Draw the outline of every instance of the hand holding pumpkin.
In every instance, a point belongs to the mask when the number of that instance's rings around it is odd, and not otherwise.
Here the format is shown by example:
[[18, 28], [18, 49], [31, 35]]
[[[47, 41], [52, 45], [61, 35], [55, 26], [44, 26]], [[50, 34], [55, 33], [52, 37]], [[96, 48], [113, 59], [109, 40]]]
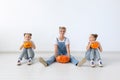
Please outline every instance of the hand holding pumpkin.
[[32, 43], [29, 41], [25, 42], [24, 42], [23, 46], [25, 47], [23, 48], [31, 48], [32, 47]]
[[91, 48], [96, 49], [99, 47], [99, 43], [96, 41], [94, 42], [92, 42], [90, 46]]

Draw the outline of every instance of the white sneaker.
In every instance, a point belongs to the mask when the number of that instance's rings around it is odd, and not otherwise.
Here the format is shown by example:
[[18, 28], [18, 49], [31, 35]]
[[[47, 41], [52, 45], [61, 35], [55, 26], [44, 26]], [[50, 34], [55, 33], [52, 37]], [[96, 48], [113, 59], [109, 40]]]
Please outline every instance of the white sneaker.
[[32, 60], [30, 59], [29, 59], [27, 64], [30, 65], [32, 64]]
[[103, 67], [102, 61], [100, 59], [98, 62], [99, 67]]
[[17, 65], [21, 65], [21, 60], [18, 60]]
[[91, 67], [95, 67], [95, 63], [92, 59], [90, 62], [90, 65]]

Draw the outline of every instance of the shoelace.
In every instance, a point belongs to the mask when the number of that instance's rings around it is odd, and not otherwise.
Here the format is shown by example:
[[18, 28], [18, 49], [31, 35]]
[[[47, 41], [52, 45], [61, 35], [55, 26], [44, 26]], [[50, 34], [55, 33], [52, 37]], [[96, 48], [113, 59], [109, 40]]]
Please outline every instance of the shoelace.
[[92, 65], [94, 65], [94, 62], [92, 62]]
[[99, 63], [102, 64], [102, 62]]

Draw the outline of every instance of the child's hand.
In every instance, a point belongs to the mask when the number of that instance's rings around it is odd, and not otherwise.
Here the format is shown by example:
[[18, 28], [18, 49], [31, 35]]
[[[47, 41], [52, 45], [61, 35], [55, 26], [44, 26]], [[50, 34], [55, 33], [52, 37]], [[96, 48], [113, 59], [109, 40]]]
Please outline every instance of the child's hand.
[[55, 57], [59, 56], [57, 55], [59, 54], [55, 53]]

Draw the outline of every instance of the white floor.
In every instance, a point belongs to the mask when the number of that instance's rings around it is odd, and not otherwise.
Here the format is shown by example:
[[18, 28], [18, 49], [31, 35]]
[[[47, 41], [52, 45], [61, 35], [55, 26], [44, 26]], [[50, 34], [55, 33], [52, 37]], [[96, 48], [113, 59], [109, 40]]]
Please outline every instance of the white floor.
[[[37, 58], [40, 56], [45, 57], [43, 58], [48, 58], [53, 53], [49, 54], [44, 53], [40, 54], [36, 54], [36, 58], [33, 65], [29, 66], [25, 63], [24, 64], [20, 66], [16, 66], [17, 58], [19, 54], [20, 53], [12, 53], [14, 54], [8, 53], [0, 53], [0, 80], [120, 80], [120, 53], [118, 52], [112, 52], [108, 53], [103, 53], [101, 54], [103, 58], [104, 66], [103, 68], [98, 67], [92, 68], [90, 67], [88, 62], [86, 63], [82, 66], [81, 67], [77, 67], [70, 63], [66, 64], [55, 63], [48, 67], [47, 68], [43, 66], [43, 65], [38, 62]], [[79, 56], [79, 59], [78, 57], [76, 58], [80, 60], [84, 55], [83, 53], [75, 53], [74, 56]]]

